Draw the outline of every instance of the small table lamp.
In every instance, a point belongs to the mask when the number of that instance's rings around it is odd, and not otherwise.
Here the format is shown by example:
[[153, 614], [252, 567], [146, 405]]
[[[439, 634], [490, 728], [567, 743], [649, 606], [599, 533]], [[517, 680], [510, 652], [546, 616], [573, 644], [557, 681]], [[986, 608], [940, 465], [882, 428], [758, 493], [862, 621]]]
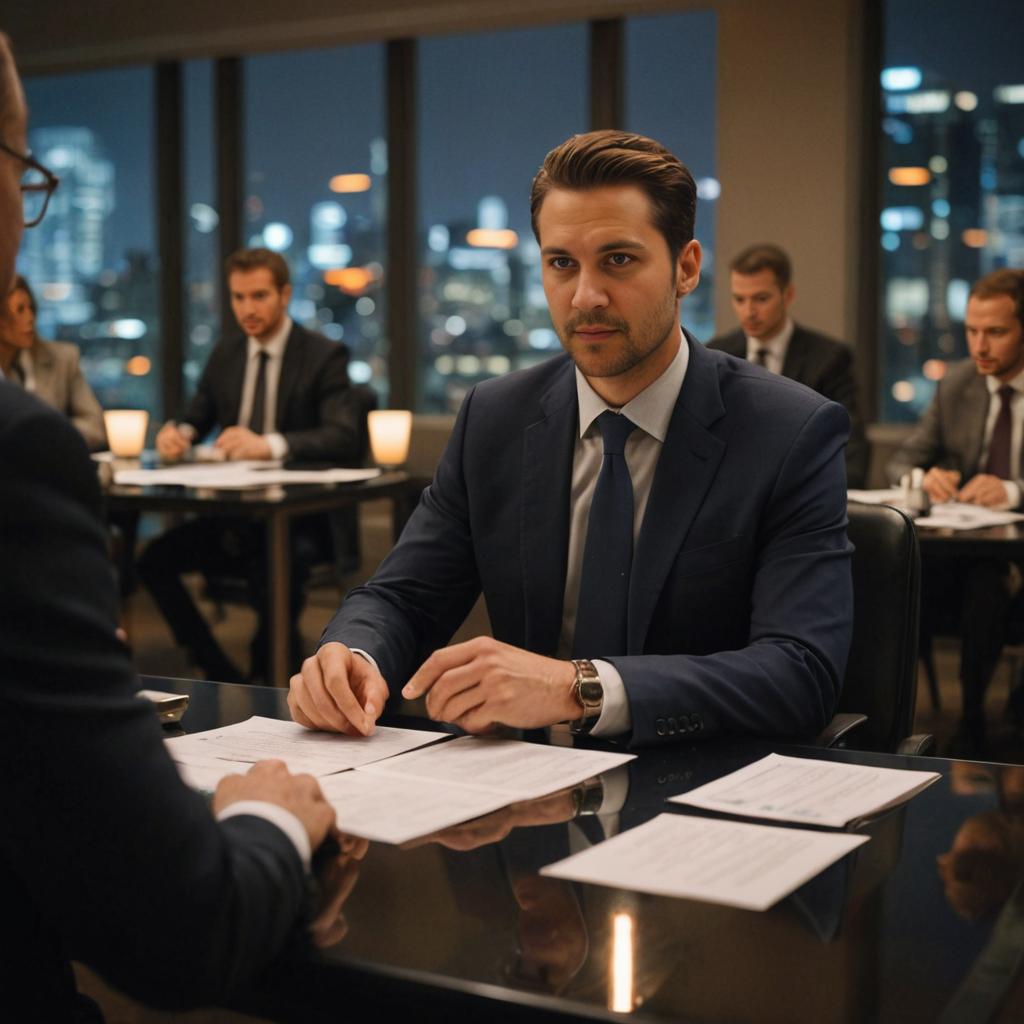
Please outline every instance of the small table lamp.
[[106, 410], [103, 415], [110, 450], [116, 457], [135, 458], [140, 456], [144, 448], [148, 423], [148, 412], [144, 410]]
[[368, 425], [372, 455], [375, 462], [383, 468], [396, 468], [404, 463], [408, 456], [410, 441], [412, 418], [411, 410], [376, 410], [368, 413]]

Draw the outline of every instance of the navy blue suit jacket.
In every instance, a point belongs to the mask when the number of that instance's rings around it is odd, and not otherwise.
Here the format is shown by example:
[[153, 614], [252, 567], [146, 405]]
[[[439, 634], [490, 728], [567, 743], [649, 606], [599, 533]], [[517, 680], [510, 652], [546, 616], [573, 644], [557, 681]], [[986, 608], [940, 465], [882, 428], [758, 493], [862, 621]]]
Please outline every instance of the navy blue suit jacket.
[[167, 753], [154, 711], [135, 695], [139, 685], [128, 651], [116, 636], [117, 594], [102, 520], [96, 471], [82, 439], [65, 417], [14, 385], [0, 380], [0, 761], [4, 781], [0, 801], [0, 871], [5, 899], [0, 934], [6, 953], [0, 966], [3, 1007], [31, 1006], [37, 1020], [69, 1020], [75, 987], [66, 959], [81, 959], [132, 996], [161, 1006], [192, 1006], [217, 1002], [254, 976], [284, 946], [307, 907], [307, 883], [299, 855], [284, 833], [262, 818], [241, 815], [217, 825], [204, 798], [186, 788]]
[[[709, 351], [689, 337], [690, 363], [660, 457], [634, 558], [630, 584], [627, 655], [611, 658], [624, 680], [631, 711], [633, 744], [658, 743], [690, 731], [806, 735], [824, 727], [832, 713], [842, 680], [853, 620], [843, 450], [850, 423], [845, 410], [803, 386], [723, 353]], [[568, 545], [571, 470], [578, 415], [573, 363], [564, 355], [531, 369], [481, 383], [467, 395], [433, 481], [396, 546], [370, 582], [350, 593], [323, 636], [369, 652], [395, 691], [432, 650], [447, 643], [482, 588], [495, 638], [546, 655], [555, 654], [561, 625]]]

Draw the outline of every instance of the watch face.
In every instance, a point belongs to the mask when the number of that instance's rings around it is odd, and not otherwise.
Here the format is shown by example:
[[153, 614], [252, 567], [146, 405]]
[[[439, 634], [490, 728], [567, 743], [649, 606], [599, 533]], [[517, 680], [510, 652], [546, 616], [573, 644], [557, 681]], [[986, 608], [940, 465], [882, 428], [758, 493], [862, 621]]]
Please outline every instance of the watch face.
[[585, 680], [580, 682], [579, 687], [579, 696], [585, 707], [589, 708], [602, 705], [603, 699], [603, 689], [602, 684], [598, 681]]

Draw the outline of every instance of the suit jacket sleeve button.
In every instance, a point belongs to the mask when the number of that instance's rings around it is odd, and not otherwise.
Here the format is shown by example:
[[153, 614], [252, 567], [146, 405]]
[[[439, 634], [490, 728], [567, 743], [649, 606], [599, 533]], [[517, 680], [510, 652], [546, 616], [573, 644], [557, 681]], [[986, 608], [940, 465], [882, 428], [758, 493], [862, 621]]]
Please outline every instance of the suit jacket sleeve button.
[[660, 718], [656, 720], [656, 731], [657, 735], [662, 736], [666, 736], [666, 724], [664, 719]]

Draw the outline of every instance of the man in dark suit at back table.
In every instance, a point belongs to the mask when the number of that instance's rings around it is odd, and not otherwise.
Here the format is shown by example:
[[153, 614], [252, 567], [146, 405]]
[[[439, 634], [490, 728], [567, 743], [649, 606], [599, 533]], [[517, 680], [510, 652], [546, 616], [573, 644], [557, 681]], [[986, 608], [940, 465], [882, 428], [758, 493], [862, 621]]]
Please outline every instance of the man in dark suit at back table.
[[[195, 394], [181, 420], [163, 425], [156, 438], [157, 451], [166, 462], [185, 457], [194, 443], [220, 427], [213, 449], [229, 461], [271, 459], [351, 465], [360, 459], [360, 413], [347, 376], [347, 348], [294, 324], [287, 313], [292, 291], [287, 264], [277, 252], [260, 248], [238, 251], [227, 260], [226, 270], [232, 309], [243, 334], [220, 341], [211, 354]], [[140, 574], [168, 622], [178, 643], [187, 649], [209, 678], [239, 682], [244, 674], [225, 654], [181, 581], [180, 573], [195, 572], [244, 577], [258, 600], [260, 622], [251, 645], [250, 680], [265, 675], [267, 643], [266, 581], [263, 526], [250, 520], [215, 518], [189, 521], [151, 542], [139, 563]], [[306, 516], [291, 528], [291, 647], [293, 659], [299, 657], [297, 626], [304, 582], [313, 564], [329, 559], [332, 545], [329, 521], [325, 516]]]
[[770, 370], [806, 385], [826, 397], [843, 405], [851, 417], [851, 431], [846, 450], [847, 486], [853, 488], [863, 487], [866, 481], [869, 453], [858, 409], [857, 390], [852, 367], [853, 354], [849, 346], [795, 323], [788, 314], [795, 295], [790, 258], [782, 249], [772, 244], [758, 244], [745, 249], [731, 263], [731, 299], [741, 329], [714, 338], [707, 346], [765, 366]]
[[[965, 323], [970, 358], [949, 365], [932, 402], [915, 430], [891, 461], [887, 470], [893, 484], [914, 467], [925, 469], [924, 486], [932, 502], [955, 501], [1019, 511], [1024, 507], [1024, 456], [1021, 439], [1024, 428], [1024, 271], [1004, 268], [976, 281], [968, 298]], [[963, 719], [953, 752], [962, 756], [983, 756], [987, 745], [984, 696], [1006, 639], [1009, 620], [1022, 609], [1022, 575], [1020, 566], [1003, 558], [927, 560], [922, 590], [922, 635], [926, 639], [936, 632], [959, 629], [962, 635], [961, 668]], [[1016, 691], [1010, 705], [1019, 723], [1024, 721], [1024, 693]]]
[[[4, 909], [0, 921], [0, 1015], [6, 1020], [62, 1021], [103, 1019], [76, 992], [70, 959], [86, 962], [127, 993], [152, 1004], [183, 1007], [217, 1003], [254, 977], [285, 946], [307, 903], [309, 881], [303, 869], [335, 819], [314, 778], [291, 776], [280, 762], [262, 762], [245, 775], [223, 780], [211, 804], [184, 786], [165, 748], [154, 710], [135, 695], [140, 685], [126, 648], [116, 635], [117, 595], [106, 543], [97, 476], [81, 437], [64, 416], [12, 383], [0, 381], [0, 756], [3, 778], [0, 860]], [[27, 154], [25, 103], [7, 39], [0, 32], [0, 295], [10, 286], [23, 225], [38, 223], [57, 180]]]

